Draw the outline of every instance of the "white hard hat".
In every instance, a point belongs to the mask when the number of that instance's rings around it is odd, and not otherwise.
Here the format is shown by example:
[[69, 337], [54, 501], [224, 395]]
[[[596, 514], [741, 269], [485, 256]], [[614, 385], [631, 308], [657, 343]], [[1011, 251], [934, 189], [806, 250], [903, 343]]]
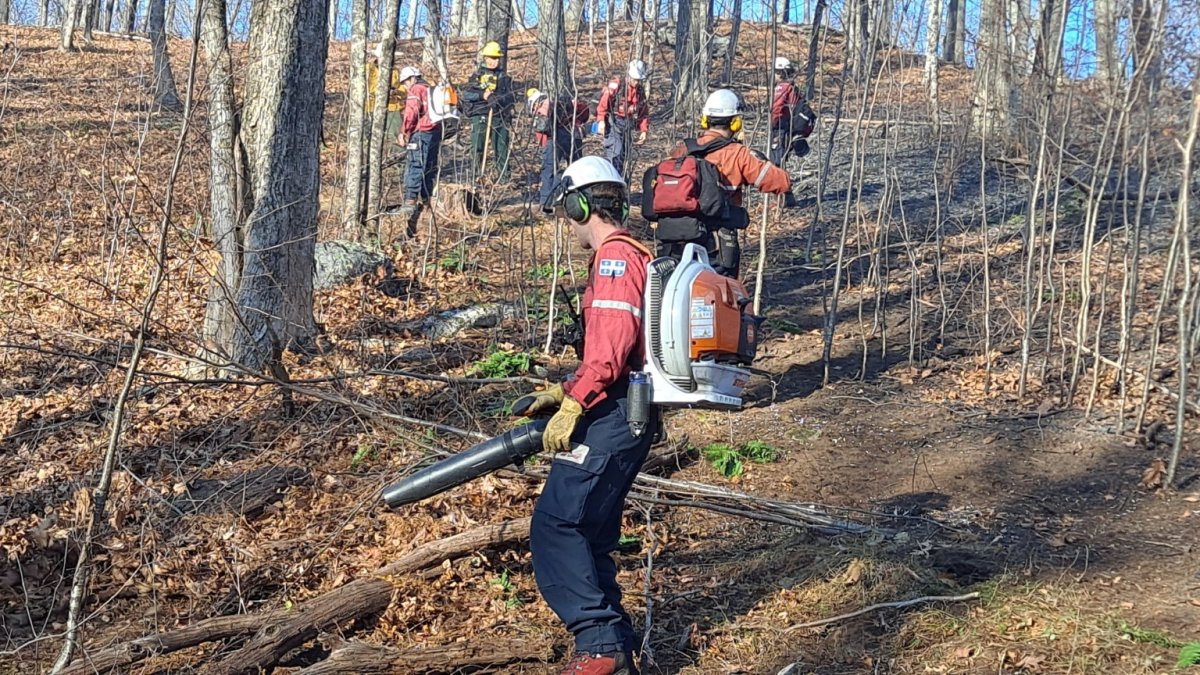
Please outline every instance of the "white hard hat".
[[775, 59], [775, 70], [785, 70], [790, 69], [792, 65], [789, 59], [785, 57], [780, 56]]
[[706, 100], [702, 109], [702, 114], [711, 118], [729, 118], [741, 114], [741, 107], [737, 94], [728, 89], [720, 89], [711, 93]]
[[629, 63], [627, 72], [629, 77], [636, 80], [643, 80], [646, 78], [647, 70], [646, 64], [640, 59], [635, 59]]
[[610, 160], [598, 156], [590, 155], [577, 160], [569, 165], [562, 176], [562, 182], [563, 192], [570, 190], [578, 190], [593, 184], [604, 183], [616, 183], [626, 188], [626, 184], [622, 176], [615, 168]]
[[412, 77], [421, 77], [421, 73], [418, 68], [411, 66], [406, 66], [400, 71], [399, 81], [403, 82]]

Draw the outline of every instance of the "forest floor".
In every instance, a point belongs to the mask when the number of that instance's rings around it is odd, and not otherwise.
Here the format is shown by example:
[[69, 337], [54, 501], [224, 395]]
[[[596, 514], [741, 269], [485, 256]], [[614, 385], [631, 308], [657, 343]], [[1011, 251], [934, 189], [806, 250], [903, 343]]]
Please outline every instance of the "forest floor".
[[[816, 212], [814, 181], [797, 189], [803, 206], [771, 219], [764, 301], [766, 328], [746, 411], [682, 411], [668, 415], [669, 442], [687, 448], [669, 475], [822, 508], [878, 528], [866, 535], [830, 535], [686, 507], [630, 505], [618, 557], [629, 608], [653, 655], [652, 673], [816, 673], [1167, 673], [1200, 631], [1200, 501], [1195, 437], [1188, 437], [1181, 493], [1153, 490], [1164, 434], [1122, 435], [1108, 382], [1091, 414], [1057, 396], [1049, 374], [1034, 376], [1025, 397], [1017, 397], [1018, 354], [1012, 339], [992, 344], [992, 375], [986, 376], [976, 324], [964, 319], [945, 332], [910, 314], [905, 262], [882, 285], [897, 301], [875, 310], [872, 277], [849, 265], [831, 355], [830, 383], [823, 386], [822, 332], [833, 271], [804, 252]], [[208, 141], [200, 125], [189, 135], [170, 231], [170, 271], [128, 423], [90, 590], [83, 653], [213, 616], [292, 607], [384, 565], [424, 543], [480, 525], [528, 515], [540, 486], [531, 478], [491, 476], [393, 514], [377, 503], [378, 489], [430, 459], [429, 446], [459, 449], [468, 444], [452, 434], [397, 422], [381, 411], [492, 434], [508, 424], [503, 407], [532, 386], [526, 382], [441, 383], [401, 375], [486, 376], [525, 358], [555, 377], [570, 371], [571, 359], [542, 345], [556, 224], [533, 218], [526, 195], [537, 166], [528, 140], [520, 137], [513, 180], [484, 192], [492, 216], [481, 221], [424, 220], [415, 241], [398, 245], [392, 293], [367, 280], [316, 295], [325, 351], [310, 358], [286, 357], [290, 376], [319, 394], [284, 399], [276, 387], [179, 382], [195, 343], [214, 254], [203, 234]], [[4, 261], [0, 279], [0, 605], [6, 635], [0, 648], [0, 673], [46, 668], [59, 647], [75, 546], [68, 534], [84, 524], [147, 280], [179, 118], [151, 113], [145, 101], [149, 46], [108, 37], [80, 55], [60, 55], [53, 31], [0, 27], [0, 60], [0, 220]], [[515, 639], [561, 660], [571, 640], [536, 593], [527, 546], [515, 544], [447, 562], [429, 574], [395, 579], [395, 595], [383, 615], [329, 632], [402, 648]], [[868, 150], [861, 186], [852, 181], [850, 151], [837, 147], [821, 208], [826, 229], [837, 230], [843, 213], [891, 199], [904, 214], [892, 234], [941, 217], [949, 249], [971, 234], [971, 218], [984, 212], [997, 245], [997, 305], [1020, 284], [1002, 276], [1015, 205], [1006, 176], [989, 173], [982, 196], [967, 189], [980, 167], [959, 156], [952, 175], [964, 185], [947, 206], [932, 197], [937, 158], [922, 127], [900, 127], [897, 140]], [[341, 111], [346, 53], [331, 51], [321, 238], [346, 237], [330, 213], [341, 182]], [[437, 341], [421, 334], [421, 320], [439, 312], [490, 302], [513, 303], [518, 318]], [[133, 672], [189, 672], [235, 650], [237, 643], [205, 645], [142, 663]], [[719, 443], [773, 448], [776, 456], [727, 479], [704, 455]], [[977, 599], [876, 611], [818, 628], [790, 628], [878, 603], [971, 592]], [[515, 43], [517, 77], [533, 72], [532, 40]], [[585, 263], [577, 251], [563, 259], [564, 284], [578, 285]], [[177, 81], [187, 82], [187, 42], [174, 42]], [[900, 67], [892, 87], [901, 101], [915, 62]], [[322, 653], [320, 646], [295, 653], [286, 665], [298, 669]], [[965, 246], [944, 264], [973, 274]], [[754, 266], [757, 225], [748, 232], [744, 270]], [[494, 672], [546, 672], [547, 663], [525, 663]], [[948, 97], [966, 76], [947, 67]], [[951, 305], [975, 301], [949, 287]], [[450, 147], [447, 166], [461, 162], [462, 148]], [[1147, 421], [1169, 420], [1166, 402]], [[932, 278], [924, 258], [915, 276]], [[666, 151], [665, 132], [651, 149]]]

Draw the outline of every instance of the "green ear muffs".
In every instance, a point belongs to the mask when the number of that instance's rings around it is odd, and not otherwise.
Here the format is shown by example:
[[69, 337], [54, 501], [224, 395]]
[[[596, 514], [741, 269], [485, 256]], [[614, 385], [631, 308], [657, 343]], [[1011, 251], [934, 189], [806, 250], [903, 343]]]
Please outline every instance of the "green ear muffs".
[[574, 190], [570, 190], [565, 193], [563, 200], [563, 205], [564, 211], [568, 218], [574, 222], [581, 223], [587, 221], [591, 214], [591, 205], [587, 195], [582, 191]]

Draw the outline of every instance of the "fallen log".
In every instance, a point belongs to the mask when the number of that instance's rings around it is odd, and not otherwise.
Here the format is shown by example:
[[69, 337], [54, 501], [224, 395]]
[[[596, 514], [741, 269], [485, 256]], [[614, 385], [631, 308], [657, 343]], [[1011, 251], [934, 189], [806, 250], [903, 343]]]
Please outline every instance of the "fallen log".
[[63, 670], [63, 675], [81, 675], [107, 672], [115, 669], [128, 670], [130, 666], [155, 656], [167, 654], [208, 642], [254, 634], [244, 646], [222, 660], [203, 668], [204, 673], [255, 673], [270, 666], [291, 649], [315, 637], [321, 629], [384, 610], [392, 598], [393, 587], [386, 577], [416, 572], [487, 547], [519, 541], [528, 537], [530, 518], [523, 518], [484, 526], [421, 546], [372, 574], [301, 603], [291, 610], [276, 609], [251, 615], [222, 616], [202, 620], [186, 627], [137, 639], [108, 648], [94, 654], [84, 654]]
[[531, 644], [523, 639], [496, 643], [459, 643], [402, 650], [398, 648], [351, 642], [333, 650], [327, 659], [299, 671], [295, 675], [385, 674], [403, 672], [437, 673], [454, 672], [466, 667], [500, 666], [522, 662], [537, 661], [545, 662], [553, 659], [553, 650], [550, 645]]

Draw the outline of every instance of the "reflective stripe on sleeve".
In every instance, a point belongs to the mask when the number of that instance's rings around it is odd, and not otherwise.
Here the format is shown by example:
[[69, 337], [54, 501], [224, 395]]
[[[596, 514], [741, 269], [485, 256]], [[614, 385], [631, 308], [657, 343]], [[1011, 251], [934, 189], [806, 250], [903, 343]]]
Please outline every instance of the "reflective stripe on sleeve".
[[599, 308], [620, 310], [629, 312], [639, 319], [643, 316], [640, 308], [628, 302], [612, 300], [593, 300], [591, 304], [591, 308]]
[[753, 183], [753, 187], [758, 188], [761, 184], [765, 178], [772, 164], [765, 162], [764, 163], [757, 177]]

